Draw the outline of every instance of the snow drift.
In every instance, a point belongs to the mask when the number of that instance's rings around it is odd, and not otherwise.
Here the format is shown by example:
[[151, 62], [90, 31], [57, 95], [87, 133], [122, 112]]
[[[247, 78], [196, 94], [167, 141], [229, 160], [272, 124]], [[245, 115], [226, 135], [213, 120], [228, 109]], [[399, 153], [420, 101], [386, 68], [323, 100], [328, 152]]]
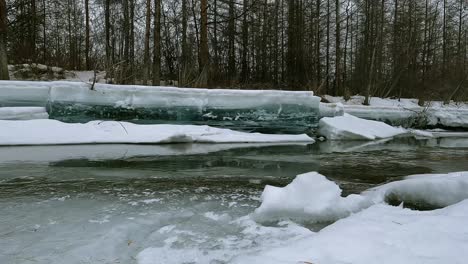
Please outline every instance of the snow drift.
[[294, 241], [289, 241], [282, 246], [270, 248], [266, 247], [262, 250], [236, 258], [232, 263], [267, 263], [271, 264], [300, 263], [349, 263], [370, 264], [381, 263], [385, 264], [406, 263], [423, 264], [466, 263], [468, 248], [468, 224], [468, 200], [464, 200], [458, 203], [442, 209], [430, 211], [416, 211], [383, 204], [374, 205], [367, 209], [340, 220], [316, 233]]
[[261, 198], [262, 203], [253, 214], [254, 218], [260, 221], [266, 221], [286, 219], [293, 219], [306, 220], [312, 222], [323, 222], [334, 221], [369, 207], [375, 204], [383, 203], [390, 199], [415, 204], [420, 204], [433, 207], [442, 207], [454, 204], [468, 198], [468, 172], [460, 172], [445, 174], [438, 174], [416, 175], [407, 177], [403, 180], [389, 183], [366, 191], [358, 195], [352, 194], [345, 197], [340, 196], [342, 191], [337, 184], [314, 172], [298, 175], [289, 185], [282, 187], [266, 186]]

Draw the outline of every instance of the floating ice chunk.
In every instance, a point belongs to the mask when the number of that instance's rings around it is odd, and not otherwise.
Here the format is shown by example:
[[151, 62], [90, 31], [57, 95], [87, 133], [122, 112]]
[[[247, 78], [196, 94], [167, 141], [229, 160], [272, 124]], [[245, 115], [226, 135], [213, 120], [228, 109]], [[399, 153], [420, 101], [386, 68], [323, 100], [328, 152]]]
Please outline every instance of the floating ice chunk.
[[253, 217], [260, 221], [272, 221], [284, 219], [291, 219], [306, 220], [310, 222], [322, 222], [333, 221], [347, 216], [353, 212], [357, 212], [370, 206], [392, 200], [431, 207], [442, 207], [454, 204], [468, 198], [468, 172], [460, 172], [445, 174], [431, 174], [415, 175], [407, 177], [403, 180], [389, 183], [366, 191], [359, 195], [352, 194], [346, 197], [341, 197], [341, 189], [334, 183], [316, 172], [298, 175], [287, 187], [280, 187], [266, 186], [261, 197], [262, 203], [254, 212]]
[[381, 122], [363, 119], [347, 114], [343, 116], [329, 118], [325, 117], [320, 120], [318, 133], [330, 140], [371, 140], [394, 137], [394, 136], [406, 134], [407, 130], [400, 128], [396, 128]]
[[305, 142], [312, 143], [315, 141], [305, 134], [299, 135], [274, 135], [255, 133], [247, 133], [205, 126], [183, 125], [138, 125], [124, 122], [108, 121], [94, 121], [84, 124], [72, 124], [64, 123], [54, 120], [4, 121], [0, 119], [0, 145], [49, 145], [72, 144], [120, 143], [190, 143], [194, 142], [205, 143], [264, 143]]
[[46, 111], [45, 107], [0, 107], [0, 120], [20, 120], [43, 119], [48, 119], [48, 115]]

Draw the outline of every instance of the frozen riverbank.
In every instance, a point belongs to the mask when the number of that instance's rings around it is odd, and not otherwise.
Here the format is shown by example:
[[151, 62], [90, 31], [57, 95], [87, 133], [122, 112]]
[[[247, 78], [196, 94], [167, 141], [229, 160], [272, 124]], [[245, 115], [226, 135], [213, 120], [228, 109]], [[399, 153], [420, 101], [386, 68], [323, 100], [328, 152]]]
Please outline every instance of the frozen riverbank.
[[423, 128], [428, 127], [459, 128], [468, 129], [468, 104], [451, 102], [448, 104], [438, 101], [434, 101], [426, 102], [426, 106], [422, 107], [418, 105], [418, 99], [393, 99], [372, 97], [369, 106], [362, 105], [365, 97], [359, 96], [353, 96], [350, 100], [346, 101], [341, 97], [323, 96], [330, 103], [321, 103], [320, 108], [321, 116], [338, 116], [346, 113], [361, 118], [380, 121], [397, 126], [413, 127], [414, 126]]

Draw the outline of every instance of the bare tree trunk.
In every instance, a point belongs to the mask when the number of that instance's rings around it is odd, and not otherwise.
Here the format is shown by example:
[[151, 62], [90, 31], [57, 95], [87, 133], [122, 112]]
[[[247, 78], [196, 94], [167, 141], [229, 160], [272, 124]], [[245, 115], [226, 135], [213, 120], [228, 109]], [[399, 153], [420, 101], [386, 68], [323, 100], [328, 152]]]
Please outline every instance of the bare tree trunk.
[[329, 87], [330, 64], [330, 0], [327, 0], [327, 12], [326, 31], [326, 77], [325, 75], [326, 81], [326, 88], [325, 93], [329, 93], [330, 92]]
[[36, 4], [36, 0], [31, 0], [31, 16], [32, 14], [31, 21], [31, 33], [30, 31], [31, 37], [30, 41], [31, 55], [31, 60], [35, 62], [36, 62], [37, 57], [36, 56], [36, 43], [37, 27], [37, 23]]
[[89, 58], [90, 50], [90, 26], [89, 7], [89, 0], [85, 0], [85, 17], [86, 21], [85, 32], [85, 48], [86, 70], [88, 70], [91, 68], [90, 61], [90, 56]]
[[[343, 75], [342, 86], [343, 84], [343, 96], [346, 101], [350, 99], [350, 95], [347, 83], [347, 53], [349, 29], [349, 25], [350, 13], [353, 10], [349, 11], [350, 6], [350, 2], [351, 1], [347, 0], [346, 13], [346, 29], [345, 33], [344, 50]], [[352, 53], [352, 48], [351, 51]]]
[[154, 39], [153, 62], [153, 69], [152, 84], [156, 86], [160, 86], [160, 80], [161, 58], [161, 21], [160, 23], [161, 17], [161, 0], [155, 0], [154, 15]]
[[149, 74], [150, 68], [150, 41], [151, 19], [151, 0], [146, 0], [146, 14], [145, 35], [144, 49], [143, 76], [143, 85], [148, 85]]
[[6, 4], [5, 0], [0, 0], [0, 80], [9, 80], [8, 64], [7, 53], [7, 15]]
[[200, 6], [201, 10], [201, 14], [200, 43], [200, 75], [198, 85], [200, 87], [208, 87], [209, 63], [208, 37], [208, 27], [207, 12], [208, 7], [207, 0], [201, 0], [201, 4]]
[[320, 85], [321, 81], [321, 70], [322, 72], [321, 65], [321, 29], [320, 24], [321, 18], [320, 20], [321, 10], [321, 0], [316, 0], [316, 40], [315, 44], [316, 52], [316, 81], [317, 87]]
[[247, 82], [248, 78], [248, 47], [248, 28], [247, 13], [249, 0], [243, 0], [243, 12], [242, 33], [242, 52], [241, 61], [242, 59], [241, 66], [241, 79], [243, 83]]
[[189, 49], [187, 41], [187, 26], [188, 26], [187, 22], [188, 18], [187, 9], [187, 0], [182, 0], [182, 47], [181, 66], [181, 70], [179, 80], [179, 86], [185, 87], [188, 83], [189, 71], [190, 71], [189, 66], [189, 59], [190, 61], [189, 53]]
[[47, 37], [46, 30], [47, 26], [46, 19], [47, 18], [46, 13], [46, 0], [44, 0], [42, 1], [43, 7], [43, 45], [43, 64], [48, 64], [47, 57]]
[[333, 95], [337, 95], [337, 93], [341, 87], [342, 72], [341, 71], [341, 38], [340, 17], [340, 2], [341, 1], [337, 0], [335, 2], [335, 22], [336, 26], [335, 43], [335, 54], [336, 52], [335, 61], [335, 83], [334, 88]]
[[111, 61], [112, 56], [111, 53], [110, 35], [111, 31], [110, 16], [110, 1], [112, 0], [105, 0], [105, 26], [106, 50], [106, 60], [105, 64], [106, 74], [106, 78], [112, 78]]
[[134, 48], [135, 40], [135, 28], [134, 24], [135, 18], [134, 20], [135, 10], [135, 0], [130, 0], [130, 7], [129, 24], [130, 28], [129, 57], [129, 80], [130, 84], [135, 84], [136, 73], [135, 72], [135, 46]]
[[235, 49], [235, 5], [234, 0], [230, 0], [229, 3], [229, 13], [228, 34], [229, 38], [228, 42], [228, 73], [229, 79], [231, 82], [235, 79], [236, 75], [236, 70]]

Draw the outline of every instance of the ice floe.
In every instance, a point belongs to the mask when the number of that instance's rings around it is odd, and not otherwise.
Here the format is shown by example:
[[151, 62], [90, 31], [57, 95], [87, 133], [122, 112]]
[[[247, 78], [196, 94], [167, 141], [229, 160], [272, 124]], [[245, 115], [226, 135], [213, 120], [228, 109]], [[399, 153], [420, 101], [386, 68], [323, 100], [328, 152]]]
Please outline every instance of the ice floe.
[[347, 114], [342, 115], [344, 116], [330, 117], [325, 117], [320, 120], [318, 133], [323, 136], [324, 136], [329, 140], [371, 140], [395, 137], [396, 136], [406, 134], [408, 130], [401, 128], [393, 127], [382, 122], [363, 119]]

